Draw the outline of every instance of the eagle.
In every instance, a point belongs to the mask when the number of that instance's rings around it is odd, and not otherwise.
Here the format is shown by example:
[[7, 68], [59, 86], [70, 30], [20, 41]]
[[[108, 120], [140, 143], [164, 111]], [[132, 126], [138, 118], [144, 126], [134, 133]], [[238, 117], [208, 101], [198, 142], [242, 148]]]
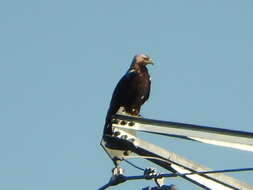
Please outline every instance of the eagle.
[[115, 115], [119, 109], [119, 108], [123, 108], [122, 112], [125, 112], [130, 115], [135, 116], [139, 116], [140, 111], [142, 106], [148, 99], [150, 94], [151, 78], [149, 74], [148, 70], [146, 66], [150, 64], [154, 64], [153, 60], [149, 56], [145, 54], [139, 54], [135, 55], [129, 68], [125, 74], [119, 81], [116, 87], [113, 92], [109, 108], [107, 114], [105, 123], [104, 134], [112, 134], [111, 127], [111, 116]]

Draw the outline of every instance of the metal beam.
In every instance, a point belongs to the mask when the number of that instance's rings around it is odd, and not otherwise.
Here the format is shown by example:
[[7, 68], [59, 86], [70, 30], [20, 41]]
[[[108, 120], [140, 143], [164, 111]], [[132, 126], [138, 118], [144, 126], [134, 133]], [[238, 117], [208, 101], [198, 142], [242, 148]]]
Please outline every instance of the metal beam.
[[195, 125], [182, 123], [162, 121], [143, 118], [139, 118], [122, 115], [115, 115], [113, 118], [113, 123], [112, 128], [121, 128], [128, 129], [145, 132], [158, 134], [163, 135], [176, 137], [185, 139], [190, 140], [198, 141], [204, 143], [222, 146], [232, 148], [249, 151], [253, 151], [253, 133], [251, 132], [238, 131], [234, 130], [225, 129]]
[[[155, 145], [145, 141], [129, 133], [123, 129], [115, 128], [114, 133], [118, 135], [113, 137], [123, 142], [127, 142], [128, 144], [132, 144], [130, 150], [134, 153], [141, 156], [141, 157], [145, 157], [152, 162], [174, 173], [184, 174], [185, 173], [194, 173], [200, 171], [210, 171], [210, 169], [197, 163], [187, 159], [172, 152], [159, 147]], [[227, 176], [221, 173], [209, 174], [199, 173], [201, 174], [183, 175], [179, 176], [188, 180], [205, 189], [212, 190], [253, 190], [253, 187], [238, 180]], [[128, 158], [128, 156], [124, 156], [124, 160]]]

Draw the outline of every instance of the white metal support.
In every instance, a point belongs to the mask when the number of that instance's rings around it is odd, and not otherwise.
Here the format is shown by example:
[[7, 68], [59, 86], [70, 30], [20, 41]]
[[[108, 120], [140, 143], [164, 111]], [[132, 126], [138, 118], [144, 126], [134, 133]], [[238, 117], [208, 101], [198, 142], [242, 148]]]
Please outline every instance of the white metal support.
[[[101, 144], [105, 151], [106, 151], [117, 167], [122, 160], [127, 159], [133, 154], [136, 154], [172, 172], [172, 176], [179, 176], [207, 190], [253, 190], [253, 187], [236, 179], [223, 174], [221, 169], [220, 172], [212, 172], [213, 170], [181, 156], [168, 150], [162, 148], [141, 139], [136, 136], [136, 131], [146, 132], [150, 133], [175, 137], [211, 144], [248, 151], [253, 151], [253, 133], [249, 132], [238, 131], [218, 128], [195, 125], [180, 123], [163, 121], [132, 117], [127, 115], [115, 115], [112, 119], [112, 134], [104, 134]], [[128, 180], [135, 178], [123, 178]]]
[[113, 127], [117, 128], [121, 128], [128, 129], [136, 131], [141, 131], [151, 133], [176, 137], [185, 139], [190, 140], [198, 141], [204, 143], [222, 146], [232, 148], [249, 151], [253, 151], [253, 133], [249, 132], [240, 131], [225, 129], [195, 125], [173, 122], [161, 121], [142, 118], [138, 118], [121, 115], [115, 115], [114, 120]]

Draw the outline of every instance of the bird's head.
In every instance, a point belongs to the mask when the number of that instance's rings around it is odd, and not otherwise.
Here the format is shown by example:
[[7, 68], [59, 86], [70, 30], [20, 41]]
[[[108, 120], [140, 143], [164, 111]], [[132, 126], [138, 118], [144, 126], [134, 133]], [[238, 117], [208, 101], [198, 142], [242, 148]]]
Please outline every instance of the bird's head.
[[154, 63], [152, 59], [148, 56], [144, 54], [137, 54], [139, 55], [135, 55], [132, 62], [131, 67], [132, 68], [137, 68], [135, 67], [139, 68], [145, 66], [149, 64], [152, 64], [153, 66]]

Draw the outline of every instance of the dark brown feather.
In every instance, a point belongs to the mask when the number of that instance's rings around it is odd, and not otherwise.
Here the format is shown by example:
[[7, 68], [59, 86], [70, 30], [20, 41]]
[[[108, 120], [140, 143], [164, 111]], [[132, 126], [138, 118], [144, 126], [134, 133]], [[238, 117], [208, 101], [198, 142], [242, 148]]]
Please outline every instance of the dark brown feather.
[[146, 67], [147, 61], [147, 57], [150, 61], [151, 59], [145, 55], [141, 54], [134, 57], [133, 61], [129, 69], [125, 75], [121, 78], [114, 90], [106, 118], [105, 130], [103, 131], [106, 133], [111, 133], [111, 126], [110, 128], [111, 120], [111, 116], [117, 113], [120, 107], [124, 107], [125, 112], [134, 116], [138, 116], [140, 112], [142, 105], [148, 100], [150, 93], [150, 87], [151, 83], [150, 76]]

